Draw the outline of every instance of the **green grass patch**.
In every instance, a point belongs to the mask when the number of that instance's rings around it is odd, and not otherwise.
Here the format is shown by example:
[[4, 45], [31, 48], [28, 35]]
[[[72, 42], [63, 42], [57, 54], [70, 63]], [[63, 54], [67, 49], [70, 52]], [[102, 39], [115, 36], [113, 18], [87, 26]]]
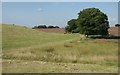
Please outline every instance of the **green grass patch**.
[[12, 49], [16, 48], [20, 48], [36, 45], [42, 45], [42, 44], [58, 42], [66, 40], [72, 39], [78, 36], [78, 33], [77, 35], [75, 34], [76, 35], [70, 34], [66, 35], [64, 34], [48, 33], [32, 29], [19, 26], [7, 25], [2, 25], [2, 31], [3, 29], [2, 34], [2, 39], [3, 37], [2, 42], [3, 46], [3, 50], [8, 50], [14, 48]]

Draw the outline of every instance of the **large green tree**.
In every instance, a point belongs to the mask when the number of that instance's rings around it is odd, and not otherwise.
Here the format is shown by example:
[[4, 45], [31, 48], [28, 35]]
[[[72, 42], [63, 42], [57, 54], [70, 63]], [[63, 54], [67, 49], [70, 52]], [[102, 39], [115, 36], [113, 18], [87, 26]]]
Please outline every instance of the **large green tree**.
[[79, 11], [81, 12], [77, 14], [79, 15], [77, 21], [80, 31], [79, 29], [80, 33], [87, 35], [107, 35], [108, 33], [109, 24], [107, 15], [100, 11], [99, 9], [95, 8], [86, 8], [88, 9], [83, 9], [83, 11]]
[[83, 9], [82, 12], [81, 10], [79, 14], [78, 12], [78, 18], [77, 19], [73, 19], [69, 21], [68, 22], [68, 26], [65, 27], [66, 31], [71, 32], [80, 32], [81, 34], [90, 35], [107, 35], [108, 33], [109, 24], [107, 15], [99, 10], [100, 9], [94, 8], [86, 8], [88, 9]]

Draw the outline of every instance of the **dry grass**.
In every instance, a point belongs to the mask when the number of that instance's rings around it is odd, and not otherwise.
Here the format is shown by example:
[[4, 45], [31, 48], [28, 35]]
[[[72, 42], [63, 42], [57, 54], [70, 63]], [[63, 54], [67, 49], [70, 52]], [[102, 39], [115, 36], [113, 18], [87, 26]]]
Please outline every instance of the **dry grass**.
[[[88, 39], [90, 40], [85, 40], [81, 42], [74, 41], [74, 43], [70, 41], [67, 41], [67, 43], [72, 45], [72, 47], [68, 47], [64, 46], [64, 42], [53, 44], [55, 45], [48, 44], [43, 46], [39, 46], [33, 47], [24, 48], [17, 50], [16, 49], [14, 50], [4, 52], [3, 58], [7, 60], [9, 59], [14, 60], [23, 60], [28, 61], [29, 59], [30, 63], [32, 61], [36, 61], [40, 62], [42, 61], [48, 63], [55, 63], [53, 64], [62, 63], [66, 63], [66, 66], [68, 63], [75, 64], [81, 64], [85, 66], [85, 65], [90, 65], [93, 67], [90, 69], [92, 70], [87, 71], [87, 68], [83, 67], [85, 68], [80, 71], [80, 72], [106, 72], [116, 72], [117, 70], [118, 60], [117, 51], [118, 51], [117, 47], [117, 43], [111, 42], [113, 41], [108, 42], [104, 41], [106, 42], [101, 41], [100, 43], [98, 40], [92, 40]], [[104, 67], [103, 71], [102, 70], [94, 70], [96, 68], [100, 68], [101, 67], [99, 66]], [[11, 68], [6, 65], [4, 65], [3, 69], [9, 68]], [[53, 72], [57, 72], [59, 71], [56, 69], [57, 70]], [[98, 65], [94, 67], [92, 65]], [[76, 68], [79, 70], [82, 68]], [[109, 66], [109, 70], [107, 70], [108, 68]], [[14, 73], [14, 69], [13, 67], [13, 71]], [[61, 70], [59, 72], [63, 72]], [[74, 71], [72, 72], [76, 72], [78, 71]], [[28, 64], [29, 66], [31, 65], [29, 64]], [[70, 71], [71, 73], [70, 69], [68, 72]], [[113, 69], [114, 66], [114, 71]], [[47, 71], [42, 71], [45, 72]], [[87, 66], [89, 67], [91, 66]], [[116, 70], [115, 68], [116, 66]], [[61, 69], [63, 68], [59, 68]], [[21, 70], [20, 72], [22, 72]], [[44, 69], [44, 66], [43, 67]], [[48, 71], [49, 73], [49, 70]]]
[[15, 60], [3, 60], [3, 68], [4, 66], [3, 71], [3, 73], [14, 73], [12, 72], [17, 73], [117, 73], [117, 68], [114, 66], [103, 66], [95, 64], [89, 64], [73, 63], [57, 63], [51, 62], [35, 61], [31, 61]]
[[[92, 39], [88, 39], [83, 36], [79, 34], [60, 34], [40, 32], [35, 30], [18, 27], [5, 26], [5, 29], [7, 29], [3, 31], [4, 35], [2, 36], [4, 37], [3, 42], [3, 71], [4, 73], [13, 72], [11, 73], [17, 72], [21, 72], [25, 73], [30, 72], [38, 72], [36, 73], [45, 72], [117, 72], [118, 68], [118, 41], [114, 40], [107, 40], [103, 39], [99, 40]], [[24, 32], [21, 35], [20, 31]]]

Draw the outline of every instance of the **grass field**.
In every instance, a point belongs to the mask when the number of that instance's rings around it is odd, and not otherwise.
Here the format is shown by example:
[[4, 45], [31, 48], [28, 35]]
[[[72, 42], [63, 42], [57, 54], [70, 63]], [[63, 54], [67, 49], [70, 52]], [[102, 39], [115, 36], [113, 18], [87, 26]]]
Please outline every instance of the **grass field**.
[[86, 73], [95, 72], [100, 73], [102, 72], [111, 73], [115, 72], [115, 74], [118, 70], [118, 42], [117, 40], [93, 39], [88, 39], [83, 36], [84, 35], [78, 34], [69, 34], [53, 33], [49, 33], [35, 30], [19, 26], [7, 25], [2, 25], [2, 35], [3, 59], [3, 73], [31, 73], [29, 72], [35, 73], [39, 73], [43, 72], [43, 73], [64, 72], [75, 72]]

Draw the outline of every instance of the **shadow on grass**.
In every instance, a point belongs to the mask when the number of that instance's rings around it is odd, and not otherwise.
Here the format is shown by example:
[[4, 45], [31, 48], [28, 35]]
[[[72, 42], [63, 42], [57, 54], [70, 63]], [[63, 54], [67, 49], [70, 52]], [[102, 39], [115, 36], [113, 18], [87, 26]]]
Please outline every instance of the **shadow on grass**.
[[120, 39], [120, 36], [110, 35], [89, 35], [88, 38], [95, 39]]

